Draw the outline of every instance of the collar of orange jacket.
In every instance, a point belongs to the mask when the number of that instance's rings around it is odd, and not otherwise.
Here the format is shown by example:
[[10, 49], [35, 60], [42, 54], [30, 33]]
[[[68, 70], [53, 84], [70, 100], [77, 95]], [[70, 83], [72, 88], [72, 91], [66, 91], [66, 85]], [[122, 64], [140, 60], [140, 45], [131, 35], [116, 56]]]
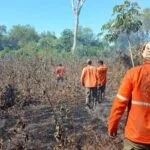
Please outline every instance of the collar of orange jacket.
[[150, 61], [145, 61], [144, 64], [149, 64], [150, 62]]
[[91, 65], [87, 64], [89, 65], [86, 66], [93, 66]]
[[99, 67], [105, 67], [107, 65], [103, 64], [100, 64]]

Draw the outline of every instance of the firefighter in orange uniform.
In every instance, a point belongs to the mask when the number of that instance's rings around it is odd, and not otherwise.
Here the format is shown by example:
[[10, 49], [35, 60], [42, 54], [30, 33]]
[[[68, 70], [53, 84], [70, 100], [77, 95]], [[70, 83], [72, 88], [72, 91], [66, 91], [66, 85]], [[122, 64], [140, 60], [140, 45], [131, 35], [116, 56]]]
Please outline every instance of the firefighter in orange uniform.
[[108, 123], [108, 129], [109, 135], [114, 138], [117, 134], [118, 125], [121, 118], [127, 107], [127, 113], [128, 113], [125, 126], [124, 150], [150, 150], [150, 41], [143, 46], [143, 48], [142, 55], [144, 59], [144, 63], [141, 65], [128, 70], [121, 84], [113, 104], [111, 112]]
[[107, 67], [103, 62], [102, 60], [99, 60], [98, 63], [99, 66], [97, 68], [97, 74], [98, 80], [97, 95], [97, 99], [99, 103], [104, 100], [105, 94], [106, 83], [107, 77]]
[[81, 80], [81, 84], [85, 87], [86, 99], [86, 105], [91, 109], [90, 105], [91, 99], [92, 96], [93, 98], [96, 102], [97, 94], [97, 71], [96, 67], [92, 66], [92, 62], [89, 58], [89, 60], [87, 60], [87, 66], [83, 68], [80, 80]]
[[63, 64], [59, 64], [56, 68], [56, 77], [57, 83], [60, 81], [62, 81], [63, 83], [65, 70], [64, 66], [61, 65]]

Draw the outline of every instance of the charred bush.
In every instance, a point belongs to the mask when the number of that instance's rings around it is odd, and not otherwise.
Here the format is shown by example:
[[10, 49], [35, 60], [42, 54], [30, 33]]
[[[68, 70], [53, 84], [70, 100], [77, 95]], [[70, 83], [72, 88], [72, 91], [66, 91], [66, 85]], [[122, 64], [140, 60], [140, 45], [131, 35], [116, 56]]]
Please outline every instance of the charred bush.
[[1, 107], [5, 109], [6, 109], [13, 106], [13, 104], [14, 106], [16, 101], [17, 95], [17, 90], [14, 85], [8, 84], [7, 87], [6, 85], [2, 91], [1, 100]]

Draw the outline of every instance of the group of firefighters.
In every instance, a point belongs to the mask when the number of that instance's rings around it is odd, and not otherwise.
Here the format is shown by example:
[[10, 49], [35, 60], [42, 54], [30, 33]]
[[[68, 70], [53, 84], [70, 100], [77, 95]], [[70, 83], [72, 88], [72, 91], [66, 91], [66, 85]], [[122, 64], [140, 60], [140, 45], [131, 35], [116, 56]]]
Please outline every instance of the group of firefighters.
[[[119, 123], [121, 118], [127, 109], [127, 113], [125, 127], [124, 150], [150, 150], [150, 42], [147, 42], [143, 47], [141, 51], [144, 61], [142, 65], [129, 69], [125, 75], [122, 81], [117, 94], [114, 100], [111, 111], [108, 121], [108, 130], [109, 136], [113, 139], [116, 137]], [[102, 60], [98, 61], [98, 67], [94, 67], [91, 60], [87, 60], [87, 66], [82, 70], [81, 79], [81, 84], [85, 87], [86, 95], [86, 104], [89, 106], [91, 96], [96, 99], [97, 97], [101, 96], [100, 99], [104, 99], [105, 89], [106, 83], [107, 67]], [[60, 64], [56, 70], [57, 74], [57, 80], [63, 80], [62, 76], [64, 73], [64, 67]], [[96, 93], [102, 93], [100, 95]]]
[[[84, 68], [83, 69], [81, 76], [81, 84], [85, 87], [86, 99], [86, 105], [91, 109], [90, 103], [92, 99], [99, 102], [99, 103], [104, 100], [105, 92], [106, 82], [107, 70], [107, 66], [104, 64], [102, 60], [99, 60], [98, 63], [98, 67], [94, 67], [92, 64], [92, 62], [89, 58], [87, 61], [87, 66]], [[59, 64], [56, 68], [56, 77], [57, 83], [64, 80], [65, 69], [63, 65], [61, 64]]]
[[98, 62], [98, 67], [96, 67], [92, 65], [92, 61], [90, 60], [91, 59], [87, 60], [87, 66], [83, 68], [80, 80], [82, 85], [85, 87], [86, 99], [86, 104], [91, 110], [91, 108], [90, 104], [93, 98], [93, 101], [98, 101], [99, 103], [104, 100], [105, 92], [106, 82], [107, 70], [107, 66], [102, 62], [104, 61], [100, 60]]

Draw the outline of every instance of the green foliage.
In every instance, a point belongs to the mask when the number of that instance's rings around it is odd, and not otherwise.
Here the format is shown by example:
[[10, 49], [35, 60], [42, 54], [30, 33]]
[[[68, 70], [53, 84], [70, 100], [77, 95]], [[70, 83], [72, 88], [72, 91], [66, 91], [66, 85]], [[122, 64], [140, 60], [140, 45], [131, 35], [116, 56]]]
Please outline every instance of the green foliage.
[[107, 32], [104, 38], [108, 40], [110, 42], [114, 42], [117, 48], [118, 46], [118, 41], [117, 41], [120, 37], [121, 35], [126, 34], [127, 39], [130, 53], [132, 64], [134, 66], [133, 56], [131, 48], [131, 44], [130, 37], [132, 33], [135, 33], [139, 31], [142, 25], [142, 23], [139, 17], [141, 15], [140, 12], [140, 8], [137, 3], [133, 2], [128, 1], [130, 0], [125, 0], [123, 4], [120, 5], [116, 5], [113, 9], [113, 15], [114, 19], [108, 22], [107, 24], [103, 25], [102, 30], [106, 30]]
[[[49, 59], [47, 58], [53, 57], [56, 59], [60, 59], [67, 58], [71, 53], [71, 49], [73, 42], [73, 34], [72, 30], [68, 29], [64, 29], [59, 38], [55, 36], [55, 34], [50, 32], [38, 33], [36, 32], [34, 28], [29, 25], [14, 25], [10, 31], [6, 32], [6, 27], [4, 26], [1, 27], [0, 46], [0, 50], [3, 50], [0, 54], [1, 57], [6, 58], [11, 57], [11, 58], [15, 57], [19, 58], [39, 56], [44, 58], [45, 59]], [[79, 35], [77, 39], [78, 44], [77, 47], [76, 55], [81, 57], [88, 56], [88, 57], [102, 55], [100, 56], [108, 55], [105, 53], [109, 52], [105, 48], [106, 45], [99, 39], [97, 35], [95, 35], [91, 29], [87, 27], [79, 27], [78, 34]]]
[[42, 48], [46, 48], [50, 47], [51, 48], [55, 47], [56, 41], [57, 40], [56, 36], [55, 36], [49, 32], [45, 33], [42, 33], [42, 34], [37, 44], [38, 47]]
[[[93, 32], [89, 27], [78, 27], [76, 54], [81, 57], [88, 56], [99, 56], [103, 57], [104, 56], [108, 57], [113, 54], [115, 49], [118, 53], [122, 52], [126, 53], [127, 51], [129, 42], [134, 46], [141, 42], [141, 41], [149, 39], [150, 27], [150, 8], [143, 9], [142, 14], [139, 6], [136, 2], [132, 2], [128, 0], [125, 0], [122, 4], [116, 5], [113, 9], [113, 14], [111, 20], [102, 26], [102, 32], [96, 36]], [[8, 31], [6, 25], [0, 25], [0, 51], [2, 51], [0, 54], [3, 57], [7, 57], [10, 55], [17, 57], [28, 57], [36, 55], [43, 55], [43, 57], [51, 57], [52, 55], [55, 57], [65, 57], [71, 54], [70, 52], [73, 44], [73, 31], [70, 29], [64, 29], [61, 34], [60, 37], [56, 37], [54, 33], [50, 32], [38, 33], [34, 28], [29, 25], [15, 25]]]
[[6, 41], [5, 39], [6, 39], [4, 35], [5, 33], [6, 35], [7, 29], [6, 31], [6, 26], [4, 25], [0, 25], [0, 50], [4, 49]]
[[[137, 33], [140, 29], [142, 25], [141, 19], [138, 17], [141, 15], [140, 12], [140, 8], [137, 3], [128, 1], [129, 0], [125, 0], [123, 4], [117, 5], [113, 8], [113, 19], [111, 20], [107, 23], [102, 26], [102, 30], [104, 33], [104, 39], [105, 39], [111, 43], [114, 42], [117, 47], [123, 45], [127, 45], [127, 43], [125, 44], [125, 41], [127, 41], [129, 37], [130, 36], [135, 37], [132, 39], [136, 39], [138, 42], [138, 37], [133, 33]], [[136, 44], [138, 43], [135, 40]], [[126, 49], [125, 47], [122, 49]]]
[[14, 53], [15, 52], [10, 49], [11, 48], [5, 47], [3, 51], [0, 51], [0, 58], [5, 58], [6, 60], [9, 59], [7, 60], [12, 59]]
[[139, 19], [140, 13], [140, 9], [137, 3], [131, 2], [127, 0], [125, 0], [124, 3], [125, 4], [115, 6], [113, 9], [113, 15], [115, 18], [113, 22], [112, 27], [113, 28], [120, 32], [124, 32], [128, 34], [130, 34], [132, 32], [137, 32], [140, 28], [142, 24], [141, 20]]
[[4, 25], [0, 25], [0, 36], [1, 36], [6, 33], [6, 26]]
[[146, 37], [147, 38], [149, 38], [150, 28], [150, 9], [148, 8], [147, 8], [143, 10], [142, 13], [141, 20], [142, 18], [143, 26], [143, 30]]
[[39, 38], [38, 34], [35, 30], [34, 28], [29, 25], [24, 25], [26, 26], [20, 25], [15, 25], [10, 31], [9, 35], [9, 39], [10, 47], [13, 49], [17, 49], [21, 47], [22, 47], [27, 44], [27, 43], [32, 41], [37, 42]]
[[71, 50], [71, 49], [73, 42], [73, 32], [69, 29], [65, 29], [61, 34], [61, 38], [60, 38], [63, 48], [66, 52], [70, 52]]
[[88, 46], [92, 44], [93, 41], [95, 41], [95, 37], [93, 32], [92, 29], [91, 29], [88, 27], [82, 27], [80, 26], [78, 30], [78, 37], [77, 41], [78, 43], [82, 43], [84, 45], [88, 45]]
[[120, 34], [125, 33], [128, 35], [129, 35], [133, 32], [136, 32], [141, 28], [142, 24], [141, 20], [139, 19], [140, 13], [140, 9], [137, 3], [131, 2], [127, 0], [125, 0], [123, 4], [119, 5], [116, 5], [113, 9], [113, 17], [115, 18], [102, 26], [102, 30], [107, 30], [107, 33], [105, 37], [108, 41], [112, 42], [117, 40]]

